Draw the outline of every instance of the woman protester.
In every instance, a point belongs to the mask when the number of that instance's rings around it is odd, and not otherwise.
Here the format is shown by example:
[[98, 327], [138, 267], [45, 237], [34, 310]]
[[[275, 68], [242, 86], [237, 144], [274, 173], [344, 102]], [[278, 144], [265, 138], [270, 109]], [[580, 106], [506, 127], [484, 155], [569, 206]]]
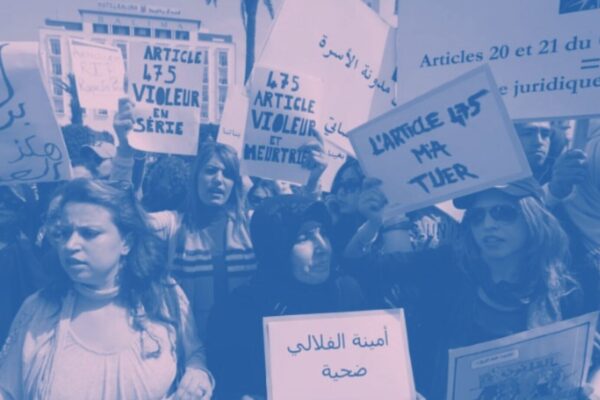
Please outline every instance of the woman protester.
[[144, 213], [131, 192], [105, 182], [77, 179], [65, 184], [54, 196], [48, 213], [47, 230], [56, 252], [56, 262], [48, 266], [53, 279], [49, 285], [26, 300], [15, 319], [0, 359], [0, 399], [161, 399], [167, 397], [177, 399], [210, 399], [214, 383], [205, 365], [203, 347], [196, 334], [195, 324], [185, 294], [167, 274], [163, 244], [151, 228]]
[[[169, 268], [189, 298], [201, 337], [205, 336], [206, 321], [210, 310], [214, 304], [225, 299], [229, 292], [249, 280], [256, 270], [256, 261], [249, 235], [244, 188], [240, 172], [239, 161], [234, 149], [221, 143], [205, 142], [200, 145], [192, 171], [186, 200], [178, 211], [167, 211], [151, 214], [155, 226], [168, 242]], [[114, 128], [121, 140], [113, 170], [113, 179], [130, 180], [133, 150], [128, 144], [127, 135], [133, 125], [133, 104], [128, 100], [124, 99], [119, 102], [119, 111], [115, 117]], [[324, 166], [322, 150], [311, 148], [305, 166], [310, 169], [309, 189], [316, 187]]]
[[[459, 234], [452, 247], [409, 254], [392, 254], [381, 257], [376, 262], [382, 272], [382, 295], [388, 304], [398, 307], [406, 307], [412, 357], [417, 383], [427, 397], [444, 398], [448, 350], [491, 340], [578, 315], [582, 310], [582, 297], [578, 284], [568, 270], [568, 238], [556, 219], [542, 204], [543, 192], [535, 181], [527, 179], [495, 187], [454, 201], [456, 207], [466, 211], [459, 229]], [[381, 220], [381, 208], [385, 203], [383, 194], [375, 183], [365, 196], [373, 211], [370, 221], [375, 225]], [[365, 238], [355, 237], [352, 242], [355, 247]], [[434, 364], [436, 373], [432, 374], [430, 369]], [[433, 383], [427, 383], [433, 375]]]
[[331, 222], [326, 206], [322, 203], [300, 195], [286, 195], [266, 199], [254, 213], [251, 223], [251, 234], [259, 266], [257, 274], [250, 284], [238, 288], [227, 302], [216, 306], [209, 321], [208, 352], [210, 367], [219, 381], [218, 398], [227, 400], [244, 398], [260, 399], [266, 397], [264, 351], [262, 329], [262, 318], [268, 316], [317, 313], [355, 310], [362, 307], [363, 301], [361, 290], [353, 279], [338, 275], [329, 236]]

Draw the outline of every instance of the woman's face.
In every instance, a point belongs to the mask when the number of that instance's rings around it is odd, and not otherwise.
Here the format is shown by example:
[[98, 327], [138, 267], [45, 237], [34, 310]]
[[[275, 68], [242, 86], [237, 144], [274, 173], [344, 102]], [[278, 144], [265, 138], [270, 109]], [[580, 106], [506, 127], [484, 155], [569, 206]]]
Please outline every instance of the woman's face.
[[477, 196], [472, 207], [468, 209], [465, 217], [470, 226], [471, 232], [484, 260], [488, 261], [505, 259], [517, 255], [524, 250], [528, 239], [528, 229], [524, 218], [520, 210], [518, 202], [508, 195], [495, 191], [486, 191]]
[[129, 246], [114, 223], [111, 212], [103, 206], [87, 203], [69, 202], [64, 206], [56, 234], [54, 238], [61, 264], [72, 281], [99, 289], [111, 288], [116, 284], [115, 280], [121, 264], [121, 258], [129, 253]]
[[197, 194], [201, 202], [208, 206], [222, 206], [226, 204], [231, 194], [234, 184], [233, 178], [226, 173], [224, 163], [217, 155], [213, 155], [205, 165], [199, 170], [197, 177]]
[[342, 173], [339, 188], [335, 195], [340, 208], [340, 212], [343, 214], [350, 214], [356, 212], [358, 208], [358, 203], [362, 182], [362, 178], [354, 168], [348, 168]]
[[293, 276], [297, 281], [307, 284], [319, 284], [324, 282], [329, 278], [331, 266], [332, 248], [329, 240], [322, 230], [321, 224], [315, 221], [308, 221], [303, 223], [291, 251], [291, 260]]

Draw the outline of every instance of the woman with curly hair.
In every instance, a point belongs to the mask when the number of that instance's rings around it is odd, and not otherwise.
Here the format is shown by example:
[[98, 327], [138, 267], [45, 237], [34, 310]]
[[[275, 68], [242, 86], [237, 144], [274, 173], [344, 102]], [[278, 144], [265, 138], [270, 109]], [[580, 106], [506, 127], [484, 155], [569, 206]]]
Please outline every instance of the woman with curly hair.
[[178, 398], [210, 398], [213, 386], [212, 378], [205, 366], [203, 347], [196, 334], [194, 321], [185, 295], [172, 279], [168, 278], [162, 242], [150, 227], [145, 214], [131, 192], [100, 181], [77, 179], [65, 184], [54, 196], [48, 212], [47, 230], [56, 253], [56, 263], [49, 266], [53, 282], [26, 300], [14, 321], [0, 359], [0, 399], [159, 399], [175, 393]]

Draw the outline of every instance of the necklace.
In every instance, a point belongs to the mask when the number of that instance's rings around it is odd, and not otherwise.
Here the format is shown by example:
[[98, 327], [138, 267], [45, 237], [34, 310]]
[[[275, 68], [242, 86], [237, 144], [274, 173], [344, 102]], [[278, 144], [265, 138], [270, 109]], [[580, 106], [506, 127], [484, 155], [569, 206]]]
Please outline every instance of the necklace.
[[74, 283], [73, 287], [79, 294], [86, 298], [94, 300], [106, 300], [114, 298], [118, 296], [120, 288], [117, 286], [106, 289], [94, 289], [79, 283]]

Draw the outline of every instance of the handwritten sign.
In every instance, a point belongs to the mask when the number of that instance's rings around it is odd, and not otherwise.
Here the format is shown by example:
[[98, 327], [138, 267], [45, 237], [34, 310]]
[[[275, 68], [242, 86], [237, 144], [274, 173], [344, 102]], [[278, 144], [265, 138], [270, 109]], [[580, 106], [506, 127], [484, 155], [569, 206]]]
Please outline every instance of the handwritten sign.
[[271, 317], [263, 319], [267, 371], [268, 397], [272, 399], [364, 399], [371, 398], [380, 400], [415, 399], [415, 391], [406, 335], [404, 315], [401, 309], [394, 310]]
[[586, 379], [593, 348], [593, 342], [598, 312], [534, 329], [500, 339], [463, 348], [450, 350], [447, 400], [473, 400], [485, 398], [507, 398], [532, 399], [536, 398], [559, 399], [577, 398], [574, 395]]
[[304, 184], [308, 179], [309, 171], [301, 166], [307, 157], [307, 153], [301, 149], [301, 146], [318, 140], [317, 121], [320, 103], [321, 81], [315, 78], [271, 69], [255, 68], [250, 83], [250, 102], [241, 160], [243, 172], [249, 175]]
[[12, 184], [57, 181], [70, 178], [70, 163], [62, 135], [54, 116], [51, 105], [43, 84], [38, 66], [38, 44], [25, 42], [0, 43], [0, 184]]
[[[217, 141], [232, 146], [236, 151], [239, 157], [243, 158], [244, 142], [249, 106], [249, 99], [244, 87], [230, 87], [220, 123]], [[327, 167], [320, 179], [321, 190], [330, 191], [336, 173], [346, 160], [347, 156], [346, 152], [341, 149], [331, 142], [325, 141], [324, 147], [327, 163]]]
[[447, 0], [434, 9], [421, 0], [402, 0], [398, 5], [397, 53], [399, 102], [407, 101], [483, 63], [489, 63], [498, 83], [498, 87], [512, 119], [529, 119], [590, 116], [599, 114], [597, 100], [600, 95], [600, 27], [597, 23], [600, 11], [595, 2], [572, 0], [512, 0], [489, 3], [476, 0]]
[[128, 75], [130, 83], [130, 92], [136, 105], [136, 116], [133, 130], [129, 139], [132, 147], [144, 151], [188, 155], [196, 155], [199, 136], [202, 78], [202, 70], [206, 53], [200, 50], [183, 50], [177, 47], [133, 42], [130, 45], [130, 56], [128, 66]]
[[277, 68], [283, 70], [293, 70], [299, 73], [322, 78], [323, 92], [320, 121], [318, 128], [325, 138], [352, 156], [355, 152], [347, 138], [348, 131], [393, 108], [395, 104], [395, 58], [394, 37], [391, 27], [360, 0], [332, 0], [324, 2], [285, 1], [282, 6], [264, 49], [257, 59], [257, 66]]
[[125, 68], [121, 52], [118, 47], [108, 46], [78, 39], [71, 39], [69, 42], [72, 70], [76, 78], [79, 100], [82, 106], [89, 109], [99, 109], [116, 110], [119, 98], [124, 97], [124, 86]]
[[482, 66], [352, 131], [350, 137], [366, 174], [383, 180], [383, 189], [390, 202], [385, 213], [391, 215], [416, 210], [451, 198], [476, 192], [492, 186], [523, 178], [531, 175], [527, 161], [516, 134], [498, 93], [489, 67]]

